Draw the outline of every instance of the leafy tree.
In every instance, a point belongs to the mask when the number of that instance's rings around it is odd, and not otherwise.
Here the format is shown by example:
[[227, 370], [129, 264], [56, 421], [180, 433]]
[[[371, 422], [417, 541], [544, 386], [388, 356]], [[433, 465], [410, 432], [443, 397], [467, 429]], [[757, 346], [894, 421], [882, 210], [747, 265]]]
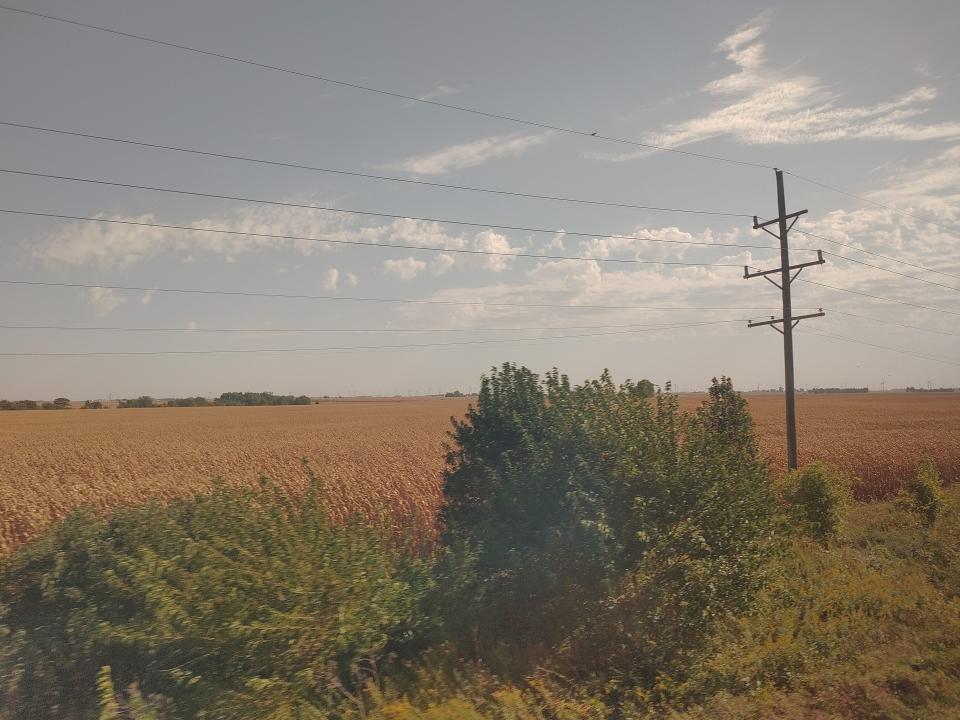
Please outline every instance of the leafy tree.
[[54, 399], [53, 404], [57, 409], [66, 409], [70, 407], [71, 402], [68, 398], [62, 397]]
[[118, 408], [150, 408], [154, 407], [154, 399], [150, 396], [141, 396], [134, 399], [123, 399], [118, 402]]
[[86, 400], [83, 405], [83, 409], [103, 409], [103, 403], [99, 401]]
[[[608, 373], [577, 388], [555, 370], [542, 379], [527, 369], [507, 363], [483, 379], [478, 399], [464, 421], [455, 421], [445, 477], [445, 542], [470, 547], [477, 579], [471, 624], [480, 654], [499, 643], [531, 652], [564, 646], [595, 657], [598, 667], [613, 662], [645, 681], [698, 645], [716, 620], [748, 606], [761, 579], [766, 555], [772, 543], [775, 510], [766, 467], [760, 460], [746, 403], [733, 389], [730, 379], [715, 380], [708, 401], [694, 414], [680, 412], [675, 396], [663, 392], [650, 401], [645, 384], [628, 382], [616, 387]], [[638, 643], [631, 647], [623, 639], [632, 634]]]

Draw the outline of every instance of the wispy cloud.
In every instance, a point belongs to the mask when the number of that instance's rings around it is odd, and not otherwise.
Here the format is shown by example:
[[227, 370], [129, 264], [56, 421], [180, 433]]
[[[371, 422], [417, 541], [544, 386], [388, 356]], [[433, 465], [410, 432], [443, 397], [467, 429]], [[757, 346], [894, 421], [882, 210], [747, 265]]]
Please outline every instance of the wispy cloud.
[[418, 99], [426, 101], [431, 101], [461, 93], [466, 89], [466, 86], [454, 87], [441, 84], [418, 96]]
[[[716, 47], [736, 68], [735, 72], [708, 83], [702, 89], [703, 93], [722, 103], [704, 114], [667, 125], [660, 131], [647, 134], [642, 141], [655, 145], [677, 147], [718, 137], [730, 137], [746, 145], [818, 143], [849, 139], [878, 139], [912, 141], [960, 138], [960, 122], [925, 123], [920, 118], [938, 96], [937, 89], [925, 85], [873, 105], [843, 106], [839, 95], [816, 76], [790, 73], [770, 65], [762, 37], [769, 24], [770, 14], [764, 13], [739, 28]], [[649, 150], [612, 155], [590, 155], [595, 158], [620, 161], [648, 155]]]
[[524, 135], [513, 134], [494, 136], [447, 147], [437, 151], [408, 158], [392, 167], [412, 173], [424, 175], [443, 174], [456, 170], [477, 166], [496, 159], [517, 156], [536, 146], [543, 144], [551, 135], [547, 133]]
[[326, 290], [336, 290], [338, 286], [340, 272], [337, 268], [330, 268], [322, 274], [321, 279], [322, 287]]
[[126, 298], [118, 294], [112, 289], [97, 287], [86, 289], [83, 293], [86, 300], [90, 304], [97, 315], [104, 316], [109, 314], [119, 306], [127, 302]]

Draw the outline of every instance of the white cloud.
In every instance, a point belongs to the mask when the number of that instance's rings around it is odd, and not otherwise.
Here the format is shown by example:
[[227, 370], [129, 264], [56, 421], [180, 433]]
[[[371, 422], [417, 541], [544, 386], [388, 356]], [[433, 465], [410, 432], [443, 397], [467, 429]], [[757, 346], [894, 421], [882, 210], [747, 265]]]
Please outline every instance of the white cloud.
[[384, 261], [383, 266], [386, 272], [395, 274], [402, 280], [412, 280], [426, 267], [426, 263], [412, 257], [408, 257], [400, 260], [390, 259]]
[[237, 255], [273, 248], [293, 248], [303, 256], [329, 251], [328, 244], [305, 240], [288, 240], [287, 236], [340, 238], [353, 221], [348, 215], [301, 208], [270, 207], [238, 208], [232, 213], [212, 216], [184, 224], [194, 228], [225, 230], [237, 233], [259, 233], [275, 236], [267, 237], [211, 232], [191, 232], [122, 223], [163, 223], [151, 214], [137, 216], [101, 215], [102, 219], [120, 221], [116, 223], [79, 222], [63, 226], [40, 240], [32, 254], [49, 265], [97, 266], [106, 270], [126, 269], [166, 253], [180, 253], [184, 263], [190, 263], [201, 253], [225, 255], [227, 262], [234, 262]]
[[[718, 137], [729, 136], [746, 145], [818, 143], [849, 139], [878, 139], [912, 141], [960, 138], [960, 122], [925, 123], [919, 120], [939, 94], [934, 87], [921, 86], [886, 101], [864, 106], [841, 106], [839, 95], [814, 75], [794, 75], [769, 65], [762, 36], [768, 25], [769, 16], [765, 13], [741, 27], [719, 44], [718, 48], [737, 68], [735, 72], [711, 82], [702, 88], [706, 94], [722, 101], [722, 105], [702, 115], [668, 125], [661, 131], [647, 134], [642, 141], [658, 146], [677, 147]], [[589, 155], [595, 158], [619, 161], [632, 159], [649, 154], [649, 149], [614, 155]]]
[[84, 295], [87, 301], [93, 308], [96, 314], [102, 316], [108, 315], [119, 306], [127, 302], [126, 298], [118, 294], [112, 289], [97, 287], [85, 289]]
[[540, 134], [522, 135], [514, 134], [494, 136], [470, 142], [450, 146], [438, 151], [408, 158], [394, 167], [414, 174], [443, 174], [454, 170], [477, 166], [492, 160], [520, 155], [532, 147], [542, 144], [550, 137], [550, 133], [538, 133]]
[[357, 275], [349, 271], [346, 275], [346, 282], [349, 287], [355, 287], [359, 284], [359, 279]]
[[339, 276], [339, 272], [337, 268], [330, 268], [322, 274], [321, 279], [322, 287], [327, 290], [336, 290], [338, 286]]
[[[512, 247], [505, 235], [487, 229], [477, 234], [474, 240], [475, 249], [486, 252], [511, 253], [522, 251], [524, 247]], [[482, 266], [486, 269], [496, 272], [501, 272], [508, 269], [513, 259], [498, 255], [491, 255], [483, 257]]]
[[448, 254], [441, 254], [436, 256], [430, 264], [430, 272], [438, 275], [443, 274], [453, 267], [455, 263], [454, 257]]

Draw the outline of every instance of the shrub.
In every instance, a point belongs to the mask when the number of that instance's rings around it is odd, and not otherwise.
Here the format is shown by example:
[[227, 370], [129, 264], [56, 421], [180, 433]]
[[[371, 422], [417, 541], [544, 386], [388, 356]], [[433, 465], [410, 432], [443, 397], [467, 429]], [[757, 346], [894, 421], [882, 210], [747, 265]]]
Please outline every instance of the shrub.
[[0, 687], [0, 706], [14, 709], [9, 718], [86, 718], [94, 715], [104, 687], [101, 667], [109, 665], [118, 688], [137, 683], [144, 694], [168, 697], [171, 717], [294, 717], [311, 713], [321, 716], [341, 702], [418, 632], [421, 622], [417, 607], [428, 586], [426, 567], [380, 539], [374, 530], [352, 522], [336, 528], [327, 522], [316, 487], [302, 500], [289, 500], [267, 486], [263, 495], [218, 488], [212, 496], [118, 511], [105, 519], [79, 511], [8, 560], [0, 575], [1, 624], [10, 628], [12, 651], [0, 671], [2, 678], [20, 678], [5, 698]]
[[836, 536], [842, 528], [845, 512], [851, 500], [851, 484], [848, 478], [835, 468], [821, 463], [812, 463], [787, 475], [783, 482], [782, 489], [783, 498], [787, 506], [789, 516], [794, 526], [801, 532], [824, 542]]
[[507, 364], [484, 378], [476, 403], [463, 422], [455, 422], [445, 478], [445, 541], [472, 547], [476, 578], [471, 613], [458, 605], [454, 610], [475, 650], [496, 668], [499, 655], [511, 657], [509, 671], [523, 673], [555, 649], [567, 654], [571, 665], [598, 669], [615, 663], [623, 674], [645, 682], [698, 647], [716, 620], [751, 604], [773, 537], [774, 505], [745, 404], [728, 379], [715, 380], [708, 401], [695, 414], [680, 413], [676, 397], [666, 392], [647, 400], [647, 387], [628, 382], [616, 387], [608, 375], [575, 388], [555, 370], [542, 379], [525, 368]]
[[915, 475], [906, 487], [910, 497], [910, 508], [917, 513], [928, 527], [934, 524], [943, 504], [941, 476], [934, 463], [929, 459], [923, 459], [919, 464]]

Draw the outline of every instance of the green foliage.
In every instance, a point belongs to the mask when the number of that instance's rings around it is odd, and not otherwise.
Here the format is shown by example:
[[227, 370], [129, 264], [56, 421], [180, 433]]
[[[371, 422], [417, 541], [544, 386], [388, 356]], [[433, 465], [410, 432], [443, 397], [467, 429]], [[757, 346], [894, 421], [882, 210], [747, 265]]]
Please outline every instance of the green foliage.
[[83, 405], [83, 409], [101, 409], [104, 407], [102, 402], [98, 401], [86, 400]]
[[0, 410], [35, 410], [39, 408], [38, 402], [31, 400], [20, 400], [16, 401], [0, 400]]
[[206, 407], [212, 404], [205, 398], [201, 396], [195, 396], [197, 397], [175, 398], [169, 399], [166, 403], [167, 407]]
[[69, 408], [71, 403], [70, 399], [63, 397], [59, 397], [53, 400], [53, 405], [58, 409], [65, 409]]
[[608, 375], [576, 387], [554, 370], [542, 380], [527, 369], [508, 364], [483, 379], [476, 406], [454, 427], [445, 480], [445, 541], [472, 548], [476, 580], [470, 608], [454, 607], [475, 640], [475, 650], [496, 668], [522, 673], [556, 652], [593, 671], [608, 665], [637, 682], [652, 683], [657, 673], [680, 663], [700, 645], [717, 619], [748, 607], [762, 578], [762, 569], [772, 544], [775, 507], [746, 406], [727, 378], [714, 382], [708, 401], [694, 414], [680, 412], [675, 395], [659, 394], [653, 402], [645, 397], [647, 389], [631, 381], [616, 387]]
[[118, 408], [150, 408], [154, 407], [154, 401], [152, 397], [148, 396], [141, 396], [134, 399], [122, 399], [118, 401]]
[[918, 465], [916, 474], [908, 484], [907, 489], [911, 499], [910, 504], [912, 510], [917, 513], [928, 527], [933, 525], [943, 506], [942, 483], [941, 476], [934, 463], [926, 457]]
[[821, 463], [812, 463], [788, 475], [782, 482], [782, 496], [787, 506], [789, 518], [794, 526], [801, 532], [819, 540], [825, 542], [836, 536], [842, 528], [845, 513], [851, 501], [851, 484], [848, 478], [835, 468]]
[[960, 706], [960, 492], [953, 488], [944, 500], [944, 520], [931, 530], [905, 520], [898, 502], [852, 506], [845, 527], [829, 548], [800, 537], [776, 563], [777, 570], [754, 612], [726, 625], [712, 642], [712, 648], [692, 672], [690, 680], [675, 690], [667, 706], [648, 707], [647, 717], [693, 720], [780, 718], [896, 718], [900, 720], [954, 719]]
[[10, 558], [0, 574], [0, 595], [4, 608], [0, 622], [12, 631], [14, 650], [1, 675], [19, 677], [1, 705], [14, 709], [9, 718], [93, 718], [100, 707], [96, 678], [105, 664], [110, 666], [120, 687], [136, 682], [145, 691], [170, 697], [170, 717], [193, 718], [203, 716], [240, 718], [321, 716], [368, 679], [367, 669], [405, 646], [419, 630], [418, 602], [430, 586], [426, 567], [380, 539], [376, 531], [353, 522], [336, 528], [327, 523], [317, 487], [300, 500], [290, 500], [267, 485], [260, 494], [219, 488], [209, 497], [117, 511], [105, 520], [80, 511], [50, 530], [37, 542]]
[[275, 395], [269, 392], [225, 392], [214, 403], [218, 405], [237, 406], [286, 405], [310, 405], [312, 401], [307, 395], [296, 396], [290, 395]]

